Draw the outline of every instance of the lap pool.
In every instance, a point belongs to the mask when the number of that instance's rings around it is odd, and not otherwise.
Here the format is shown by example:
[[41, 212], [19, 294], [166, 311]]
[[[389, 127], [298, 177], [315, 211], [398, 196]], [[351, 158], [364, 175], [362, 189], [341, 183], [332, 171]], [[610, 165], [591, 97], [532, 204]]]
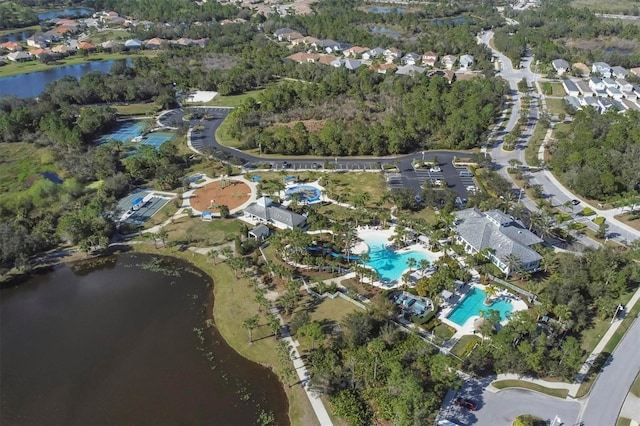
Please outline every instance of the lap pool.
[[511, 314], [513, 307], [511, 303], [501, 298], [494, 301], [491, 306], [487, 306], [483, 303], [486, 297], [486, 293], [479, 289], [474, 287], [469, 292], [465, 298], [453, 309], [447, 317], [449, 320], [460, 326], [463, 326], [469, 318], [480, 315], [481, 311], [497, 310], [500, 314], [501, 321], [508, 319]]

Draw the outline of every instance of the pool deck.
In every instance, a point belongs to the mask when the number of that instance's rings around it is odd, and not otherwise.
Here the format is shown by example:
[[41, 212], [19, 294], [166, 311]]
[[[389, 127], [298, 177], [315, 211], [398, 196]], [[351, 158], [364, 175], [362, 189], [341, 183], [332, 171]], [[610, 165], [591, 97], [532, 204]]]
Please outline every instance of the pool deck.
[[312, 200], [305, 200], [300, 203], [303, 204], [311, 204], [320, 203], [326, 200], [325, 199], [322, 194], [325, 192], [325, 188], [319, 184], [319, 181], [314, 181], [312, 182], [307, 182], [303, 183], [299, 182], [288, 182], [284, 190], [280, 191], [278, 195], [279, 195], [280, 199], [285, 200], [282, 204], [283, 206], [288, 207], [292, 203], [292, 199], [287, 196], [290, 191], [297, 187], [303, 186], [307, 186], [315, 188], [319, 191], [319, 198]]
[[[390, 240], [393, 236], [395, 232], [395, 227], [387, 228], [365, 226], [357, 228], [357, 235], [362, 240], [374, 237], [377, 239], [383, 239]], [[443, 252], [433, 252], [429, 250], [422, 244], [414, 244], [394, 251], [399, 254], [409, 252], [419, 252], [425, 254], [429, 259], [431, 264], [443, 256]], [[398, 279], [390, 282], [375, 281], [369, 284], [384, 289], [389, 289], [401, 287], [402, 283]], [[369, 246], [363, 241], [359, 241], [352, 249], [353, 254], [360, 254], [369, 252]], [[415, 270], [411, 275], [414, 282], [423, 277], [423, 273], [419, 270]], [[402, 275], [409, 271], [409, 267], [402, 271]]]
[[[446, 303], [442, 305], [437, 318], [445, 324], [454, 328], [456, 332], [451, 340], [456, 341], [464, 335], [475, 334], [474, 323], [479, 315], [470, 316], [462, 326], [446, 318], [466, 296], [470, 290], [474, 287], [484, 291], [486, 286], [476, 282], [466, 285], [460, 290], [456, 289], [453, 296], [454, 300], [453, 303]], [[510, 293], [505, 290], [501, 290], [495, 298], [508, 297], [513, 308], [512, 313], [518, 311], [528, 309], [528, 305], [517, 296]], [[501, 322], [501, 325], [505, 325], [508, 321], [508, 319]]]

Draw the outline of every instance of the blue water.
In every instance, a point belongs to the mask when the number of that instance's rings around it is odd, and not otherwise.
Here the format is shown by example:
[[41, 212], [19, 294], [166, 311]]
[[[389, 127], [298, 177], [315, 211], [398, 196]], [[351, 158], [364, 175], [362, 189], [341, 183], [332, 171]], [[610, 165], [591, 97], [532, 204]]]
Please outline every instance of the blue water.
[[[52, 68], [44, 71], [40, 71], [4, 77], [0, 78], [0, 97], [11, 95], [24, 98], [37, 97], [43, 92], [48, 84], [61, 78], [67, 76], [72, 76], [78, 79], [90, 72], [96, 71], [108, 73], [116, 60], [109, 60], [107, 61], [97, 61], [80, 64], [70, 65]], [[131, 64], [131, 60], [127, 58], [126, 62], [129, 67]]]
[[372, 27], [371, 27], [370, 31], [375, 34], [381, 34], [386, 35], [396, 40], [400, 39], [400, 34], [397, 32], [391, 29], [387, 28], [383, 26], [374, 26]]
[[112, 140], [116, 140], [125, 143], [130, 141], [135, 137], [140, 136], [146, 125], [146, 122], [142, 121], [129, 121], [121, 124], [109, 134], [100, 137], [97, 142], [100, 144], [106, 143]]
[[321, 194], [319, 189], [315, 187], [308, 185], [298, 185], [286, 191], [287, 198], [289, 198], [292, 194], [297, 193], [301, 194], [300, 200], [304, 202], [310, 202], [308, 203], [319, 201]]
[[394, 12], [400, 14], [406, 13], [404, 8], [399, 8], [379, 7], [371, 7], [367, 9], [367, 10], [372, 13], [376, 13], [387, 14]]
[[24, 31], [19, 31], [11, 33], [6, 34], [2, 36], [0, 36], [0, 42], [12, 41], [17, 42], [21, 42], [32, 36], [37, 31], [33, 30], [22, 30]]
[[383, 235], [379, 237], [371, 236], [364, 239], [364, 241], [369, 247], [369, 256], [370, 260], [365, 264], [375, 269], [378, 273], [380, 280], [385, 281], [395, 281], [400, 279], [404, 271], [408, 270], [407, 260], [413, 257], [418, 263], [423, 259], [430, 260], [427, 255], [421, 252], [413, 251], [405, 252], [400, 254], [389, 250], [385, 248], [386, 239]]
[[44, 21], [42, 20], [47, 20], [59, 17], [89, 16], [94, 12], [90, 9], [86, 8], [68, 8], [70, 9], [59, 10], [40, 13], [37, 15], [39, 20]]
[[447, 318], [453, 322], [461, 326], [471, 317], [480, 315], [480, 311], [496, 310], [500, 313], [501, 321], [508, 319], [513, 309], [511, 303], [502, 299], [495, 300], [491, 306], [485, 306], [483, 303], [486, 297], [486, 293], [481, 290], [474, 287], [469, 292], [465, 298], [451, 311]]

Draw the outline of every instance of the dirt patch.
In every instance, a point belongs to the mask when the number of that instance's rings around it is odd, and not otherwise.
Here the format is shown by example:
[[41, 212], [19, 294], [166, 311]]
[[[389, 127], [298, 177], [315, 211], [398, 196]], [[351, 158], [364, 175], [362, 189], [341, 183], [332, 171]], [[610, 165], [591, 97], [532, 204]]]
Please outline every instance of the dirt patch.
[[597, 37], [599, 38], [586, 40], [587, 39], [568, 39], [564, 42], [566, 46], [585, 50], [600, 50], [610, 48], [614, 48], [620, 51], [634, 51], [638, 46], [637, 42], [630, 40], [621, 39], [616, 37]]
[[251, 190], [248, 185], [242, 182], [232, 180], [228, 186], [221, 188], [221, 181], [212, 182], [196, 190], [190, 200], [191, 207], [199, 211], [210, 211], [215, 213], [219, 213], [219, 206], [226, 205], [231, 210], [240, 206], [249, 200], [251, 194]]

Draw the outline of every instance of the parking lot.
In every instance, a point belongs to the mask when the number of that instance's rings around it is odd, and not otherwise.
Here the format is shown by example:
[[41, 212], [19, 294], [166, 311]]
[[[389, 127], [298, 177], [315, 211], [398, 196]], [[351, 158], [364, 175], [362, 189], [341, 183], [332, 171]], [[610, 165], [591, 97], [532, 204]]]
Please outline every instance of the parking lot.
[[456, 170], [464, 187], [465, 187], [468, 192], [474, 192], [478, 189], [472, 173], [468, 168], [464, 167], [456, 167]]

